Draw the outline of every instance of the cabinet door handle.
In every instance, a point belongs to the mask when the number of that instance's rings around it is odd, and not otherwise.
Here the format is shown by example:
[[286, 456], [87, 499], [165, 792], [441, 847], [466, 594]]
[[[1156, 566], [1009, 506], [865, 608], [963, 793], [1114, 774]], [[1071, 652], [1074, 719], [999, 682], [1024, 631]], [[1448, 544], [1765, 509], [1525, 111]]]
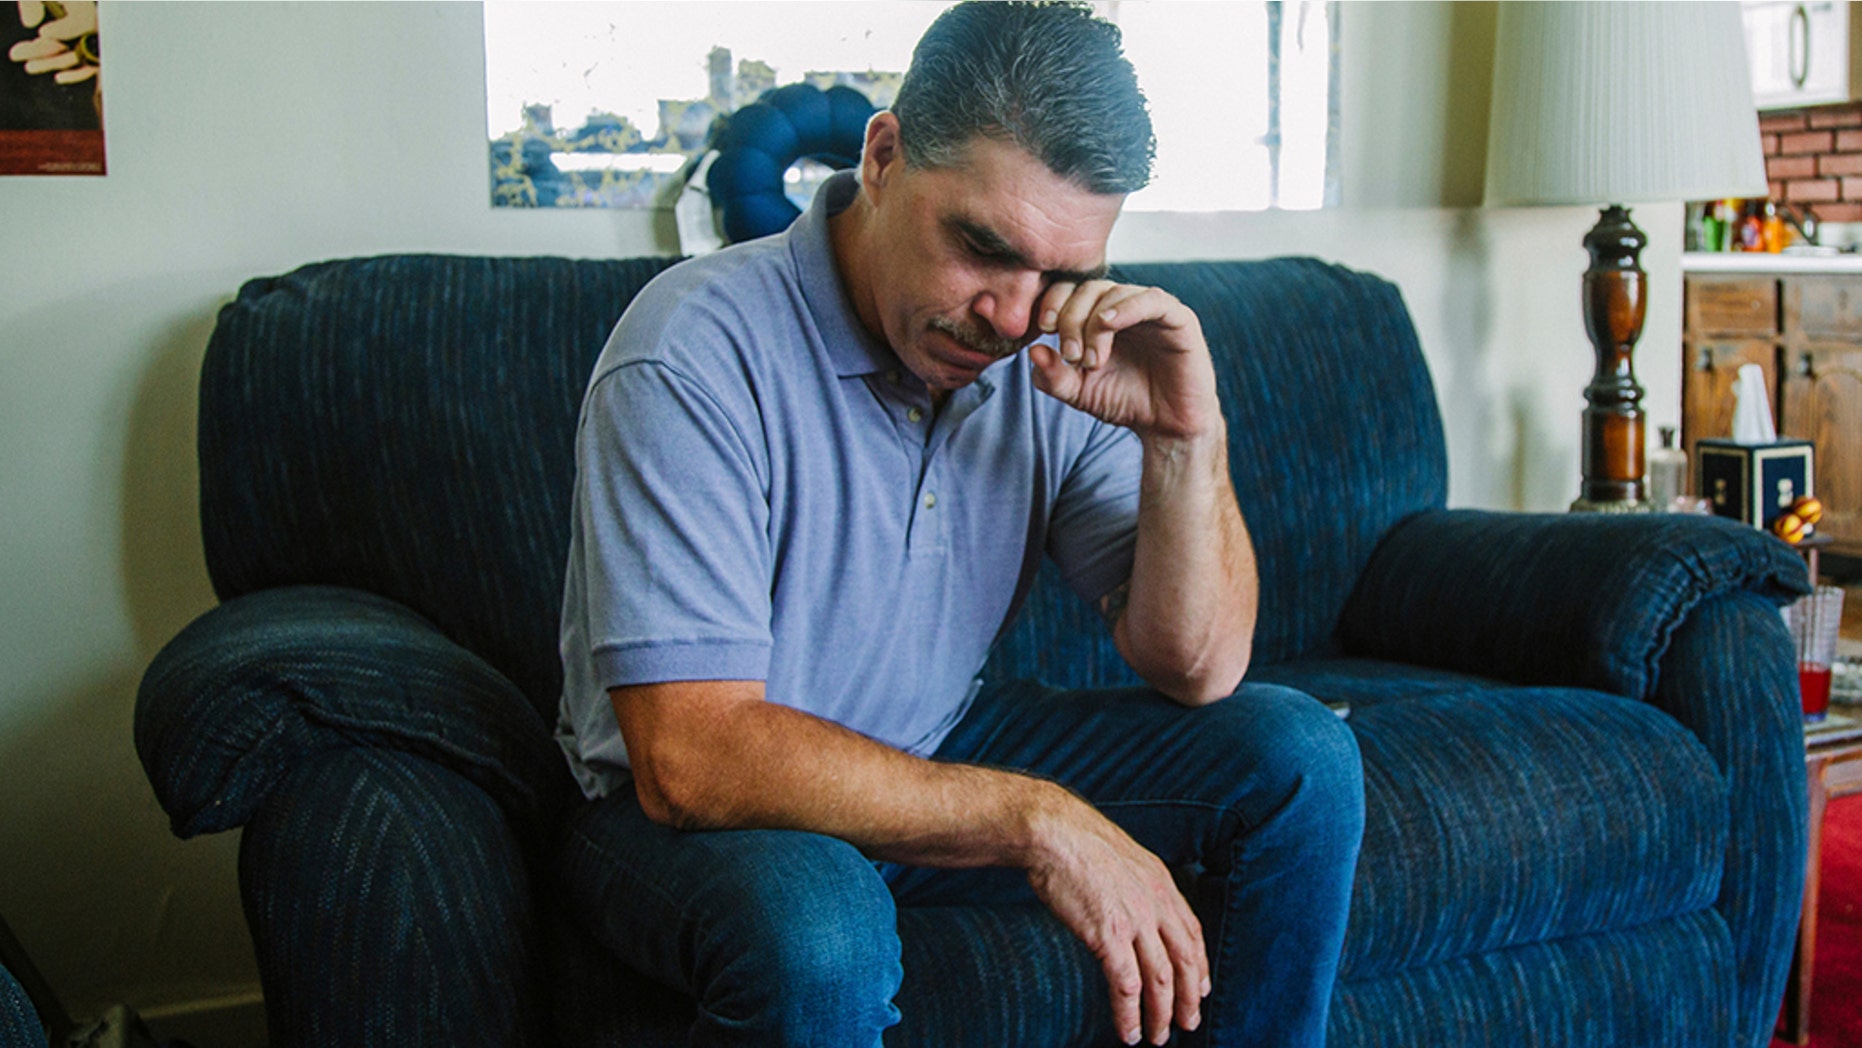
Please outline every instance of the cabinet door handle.
[[[1804, 5], [1800, 4], [1794, 8], [1791, 18], [1793, 32], [1790, 42], [1789, 64], [1791, 79], [1794, 87], [1801, 90], [1807, 81], [1809, 71], [1810, 49], [1810, 29], [1808, 13]], [[1802, 61], [1800, 69], [1800, 51]]]
[[1714, 368], [1714, 353], [1710, 347], [1702, 347], [1697, 352], [1694, 363], [1694, 370], [1702, 372], [1711, 372]]
[[1815, 366], [1813, 356], [1810, 352], [1803, 352], [1798, 358], [1794, 371], [1799, 377], [1810, 378], [1815, 378]]

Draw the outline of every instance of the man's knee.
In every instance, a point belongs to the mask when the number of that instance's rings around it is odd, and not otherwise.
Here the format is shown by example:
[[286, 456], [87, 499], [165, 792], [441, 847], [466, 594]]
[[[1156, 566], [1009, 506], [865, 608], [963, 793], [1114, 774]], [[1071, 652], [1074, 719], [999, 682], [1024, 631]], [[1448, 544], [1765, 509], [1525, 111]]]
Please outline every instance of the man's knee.
[[867, 1044], [898, 1018], [892, 1003], [902, 977], [895, 905], [887, 887], [868, 861], [852, 846], [832, 838], [796, 833], [779, 835], [775, 846], [762, 848], [767, 865], [713, 880], [704, 903], [715, 914], [696, 961], [701, 1008], [722, 1020], [761, 1027], [775, 1044]]
[[1364, 793], [1362, 762], [1357, 743], [1347, 721], [1304, 692], [1274, 685], [1244, 684], [1235, 694], [1208, 709], [1228, 708], [1222, 715], [1229, 723], [1214, 733], [1222, 738], [1214, 744], [1238, 748], [1249, 768], [1250, 792], [1278, 815], [1321, 822], [1355, 842], [1363, 829]]
[[[877, 873], [860, 859], [861, 869], [848, 871], [855, 875], [809, 883], [791, 880], [800, 875], [775, 873], [746, 898], [738, 913], [745, 956], [792, 992], [802, 989], [827, 997], [864, 990], [876, 979], [896, 985], [900, 958], [896, 913], [891, 896]], [[770, 884], [771, 880], [792, 881], [787, 884]]]

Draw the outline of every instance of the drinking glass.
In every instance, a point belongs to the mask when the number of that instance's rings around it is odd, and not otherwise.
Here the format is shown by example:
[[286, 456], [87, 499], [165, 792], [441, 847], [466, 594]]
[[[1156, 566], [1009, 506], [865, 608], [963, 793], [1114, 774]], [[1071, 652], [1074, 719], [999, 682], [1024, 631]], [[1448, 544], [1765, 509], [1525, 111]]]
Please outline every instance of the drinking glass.
[[1785, 616], [1796, 649], [1803, 714], [1806, 722], [1822, 721], [1828, 713], [1831, 678], [1842, 611], [1844, 589], [1832, 586], [1818, 586], [1813, 593], [1785, 608]]

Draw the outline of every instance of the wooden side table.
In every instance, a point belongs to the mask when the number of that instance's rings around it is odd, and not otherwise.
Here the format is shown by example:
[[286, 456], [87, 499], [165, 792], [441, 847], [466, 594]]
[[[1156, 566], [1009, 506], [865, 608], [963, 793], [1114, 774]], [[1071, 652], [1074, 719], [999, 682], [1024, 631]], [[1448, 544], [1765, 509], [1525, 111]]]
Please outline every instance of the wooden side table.
[[1809, 791], [1808, 854], [1804, 899], [1796, 951], [1787, 983], [1781, 1023], [1783, 1037], [1796, 1045], [1808, 1044], [1820, 886], [1821, 841], [1823, 820], [1828, 800], [1862, 791], [1862, 735], [1819, 741], [1815, 735], [1806, 736], [1806, 757]]

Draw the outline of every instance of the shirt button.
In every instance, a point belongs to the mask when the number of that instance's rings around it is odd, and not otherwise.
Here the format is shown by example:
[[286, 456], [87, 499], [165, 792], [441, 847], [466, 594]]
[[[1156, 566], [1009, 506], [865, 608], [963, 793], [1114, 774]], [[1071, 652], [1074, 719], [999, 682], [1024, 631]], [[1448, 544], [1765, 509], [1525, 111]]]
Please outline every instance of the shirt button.
[[907, 415], [909, 421], [915, 423], [921, 421], [923, 417], [923, 411], [919, 408], [914, 406], [908, 410]]
[[935, 493], [928, 492], [924, 495], [923, 502], [924, 508], [928, 510], [936, 507], [937, 499]]

